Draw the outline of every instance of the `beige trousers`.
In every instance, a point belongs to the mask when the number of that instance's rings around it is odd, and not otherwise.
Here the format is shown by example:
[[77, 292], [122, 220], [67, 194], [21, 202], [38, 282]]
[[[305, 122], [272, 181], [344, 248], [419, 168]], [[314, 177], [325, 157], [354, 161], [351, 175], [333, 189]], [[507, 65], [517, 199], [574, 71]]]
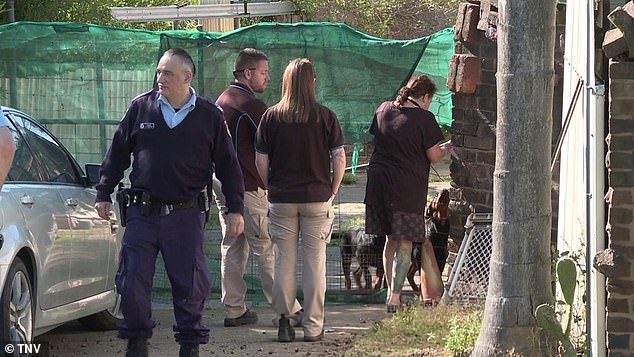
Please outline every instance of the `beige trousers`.
[[330, 240], [334, 218], [332, 203], [328, 201], [315, 203], [270, 203], [269, 218], [270, 222], [269, 228], [276, 252], [275, 267], [275, 279], [273, 289], [273, 308], [279, 314], [289, 315], [293, 313], [293, 302], [296, 296], [296, 273], [298, 246], [301, 234], [302, 256], [303, 260], [302, 271], [302, 281], [304, 313], [302, 322], [305, 336], [317, 336], [322, 332], [323, 328], [326, 285], [326, 246]]
[[[244, 203], [244, 218], [245, 226], [244, 233], [237, 237], [227, 237], [224, 213], [226, 211], [225, 198], [222, 193], [220, 181], [214, 177], [213, 188], [216, 203], [220, 211], [219, 215], [223, 237], [221, 248], [221, 284], [222, 290], [221, 301], [224, 306], [226, 318], [238, 318], [246, 312], [245, 298], [247, 287], [243, 277], [246, 267], [250, 249], [257, 260], [263, 293], [268, 303], [272, 305], [272, 291], [273, 287], [275, 255], [273, 245], [268, 230], [268, 208], [267, 191], [261, 189], [245, 192]], [[302, 308], [296, 300], [292, 312], [296, 313]]]

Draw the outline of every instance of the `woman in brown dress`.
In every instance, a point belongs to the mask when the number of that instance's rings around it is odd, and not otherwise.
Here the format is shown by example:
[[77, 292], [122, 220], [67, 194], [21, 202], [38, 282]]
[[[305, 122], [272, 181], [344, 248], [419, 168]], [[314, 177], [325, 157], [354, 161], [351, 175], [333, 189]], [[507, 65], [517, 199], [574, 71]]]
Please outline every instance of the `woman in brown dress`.
[[387, 235], [383, 256], [384, 271], [388, 283], [387, 306], [388, 312], [395, 312], [400, 303], [400, 295], [411, 261], [412, 242], [424, 242], [425, 236], [424, 210], [426, 203], [430, 164], [440, 161], [451, 151], [451, 143], [442, 144], [443, 136], [434, 116], [428, 109], [436, 89], [435, 85], [426, 75], [414, 76], [405, 87], [401, 88], [396, 100], [382, 103], [376, 111], [370, 131], [374, 136], [374, 151], [371, 157], [368, 171], [365, 201], [366, 207], [366, 217], [365, 226], [367, 234]]

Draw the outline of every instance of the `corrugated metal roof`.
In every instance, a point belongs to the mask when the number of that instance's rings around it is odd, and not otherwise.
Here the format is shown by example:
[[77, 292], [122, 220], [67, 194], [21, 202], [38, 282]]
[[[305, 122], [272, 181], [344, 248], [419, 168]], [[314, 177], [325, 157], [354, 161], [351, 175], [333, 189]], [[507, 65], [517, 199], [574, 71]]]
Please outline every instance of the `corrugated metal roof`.
[[285, 15], [297, 13], [294, 5], [291, 1], [278, 1], [280, 2], [262, 3], [247, 3], [247, 13], [245, 13], [245, 7], [243, 3], [225, 4], [188, 5], [180, 7], [175, 5], [167, 6], [143, 7], [112, 7], [111, 11], [113, 18], [122, 21], [129, 22], [165, 21], [216, 18], [227, 18], [246, 17]]

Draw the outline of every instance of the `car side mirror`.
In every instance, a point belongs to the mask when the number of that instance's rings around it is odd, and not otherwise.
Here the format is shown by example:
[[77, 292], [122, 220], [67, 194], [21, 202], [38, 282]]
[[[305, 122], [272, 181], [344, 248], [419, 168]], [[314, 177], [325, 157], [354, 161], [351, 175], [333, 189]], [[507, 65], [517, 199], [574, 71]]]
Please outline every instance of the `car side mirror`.
[[100, 177], [99, 176], [100, 164], [93, 164], [87, 163], [86, 165], [85, 163], [86, 180], [88, 185], [92, 187], [96, 185], [99, 181]]

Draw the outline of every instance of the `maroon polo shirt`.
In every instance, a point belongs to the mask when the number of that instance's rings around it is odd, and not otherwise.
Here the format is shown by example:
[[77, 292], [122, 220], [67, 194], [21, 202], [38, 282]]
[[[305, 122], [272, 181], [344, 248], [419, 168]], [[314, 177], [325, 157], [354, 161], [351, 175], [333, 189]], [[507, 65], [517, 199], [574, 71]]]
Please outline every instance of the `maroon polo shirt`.
[[233, 144], [237, 152], [237, 156], [241, 167], [244, 179], [245, 191], [256, 191], [259, 187], [264, 189], [265, 187], [257, 171], [255, 164], [255, 153], [254, 142], [257, 128], [261, 118], [267, 107], [265, 103], [256, 97], [249, 87], [239, 82], [232, 82], [226, 90], [221, 94], [216, 103], [221, 106], [224, 112], [224, 117], [231, 135]]

